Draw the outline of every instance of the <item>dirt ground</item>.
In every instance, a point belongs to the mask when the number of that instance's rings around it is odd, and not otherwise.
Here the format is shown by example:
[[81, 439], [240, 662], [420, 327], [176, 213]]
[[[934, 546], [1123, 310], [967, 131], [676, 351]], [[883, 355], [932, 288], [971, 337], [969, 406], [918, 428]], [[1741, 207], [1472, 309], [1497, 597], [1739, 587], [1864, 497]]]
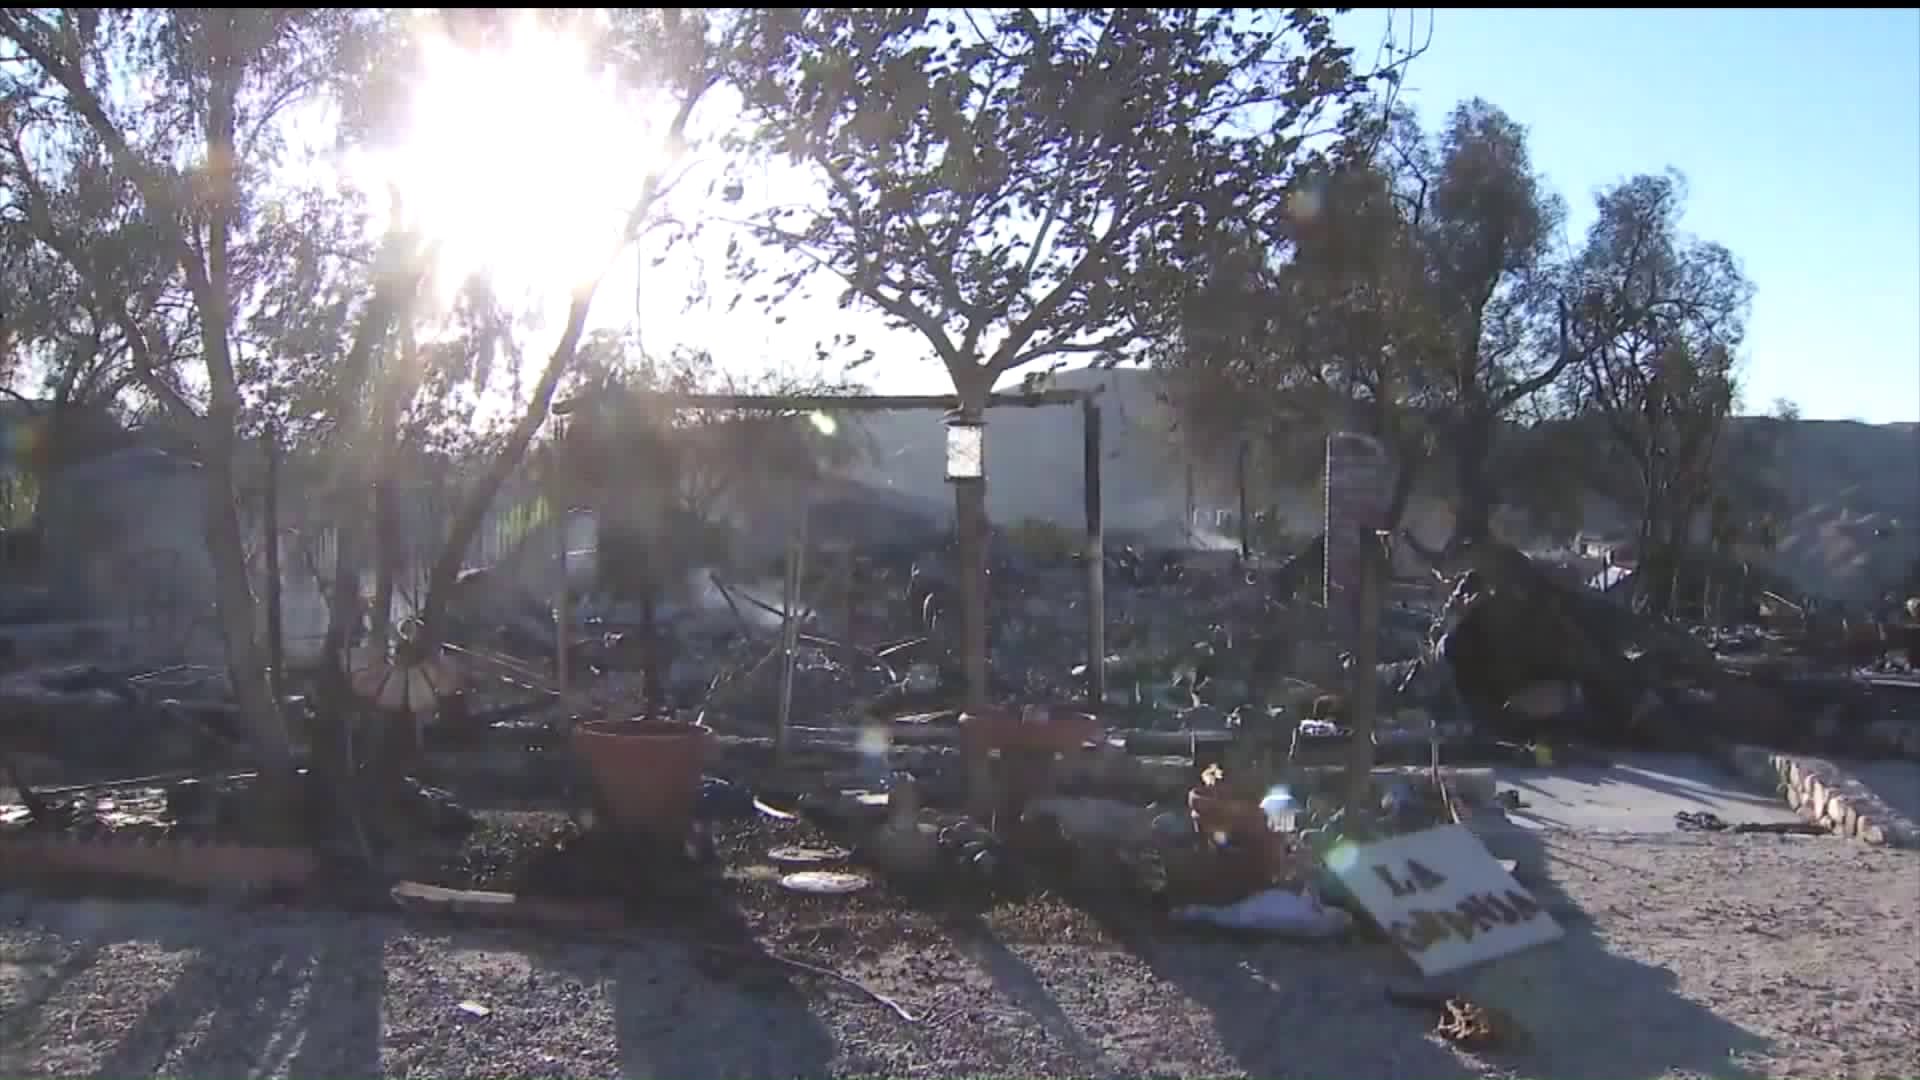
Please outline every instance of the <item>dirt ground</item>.
[[[1684, 834], [1649, 836], [1545, 835], [1552, 880], [1533, 887], [1568, 926], [1553, 958], [1553, 1020], [1523, 1047], [1474, 1057], [1428, 1034], [1433, 1016], [1387, 1002], [1384, 987], [1412, 970], [1383, 944], [1284, 945], [1196, 938], [1112, 924], [1046, 897], [993, 907], [908, 910], [886, 896], [775, 904], [754, 875], [735, 876], [732, 898], [687, 899], [686, 921], [609, 944], [341, 913], [0, 897], [0, 1076], [625, 1077], [978, 1076], [1538, 1077], [1643, 1080], [1665, 1077], [1909, 1077], [1920, 1075], [1920, 857], [1823, 838]], [[766, 960], [765, 951], [834, 969], [899, 1002], [912, 1023], [843, 982]]]

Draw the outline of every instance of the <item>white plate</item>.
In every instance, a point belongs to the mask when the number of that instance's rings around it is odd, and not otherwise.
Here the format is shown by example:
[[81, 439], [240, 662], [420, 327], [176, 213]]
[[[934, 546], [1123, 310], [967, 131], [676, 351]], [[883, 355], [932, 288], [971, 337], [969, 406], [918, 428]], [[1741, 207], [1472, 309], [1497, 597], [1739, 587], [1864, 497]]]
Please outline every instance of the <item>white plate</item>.
[[868, 879], [858, 874], [828, 871], [802, 871], [786, 875], [781, 880], [782, 887], [792, 891], [817, 895], [842, 895], [860, 891], [869, 885]]

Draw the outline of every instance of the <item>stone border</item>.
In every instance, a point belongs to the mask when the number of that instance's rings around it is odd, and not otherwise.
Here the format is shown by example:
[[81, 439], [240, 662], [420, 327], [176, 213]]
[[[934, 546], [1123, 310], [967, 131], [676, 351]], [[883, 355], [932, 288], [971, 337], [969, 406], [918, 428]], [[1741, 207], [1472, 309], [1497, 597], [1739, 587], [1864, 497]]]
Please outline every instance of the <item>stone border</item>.
[[1732, 744], [1721, 747], [1722, 760], [1738, 775], [1781, 793], [1790, 807], [1808, 821], [1825, 825], [1836, 833], [1876, 845], [1904, 849], [1920, 849], [1920, 829], [1833, 762], [1818, 758], [1778, 753], [1756, 745]]
[[[83, 834], [17, 829], [0, 832], [0, 896], [14, 890], [30, 896], [49, 879], [78, 874], [129, 885], [248, 897], [280, 892], [300, 893], [318, 880], [323, 863], [312, 849], [175, 839], [160, 833]], [[624, 905], [614, 900], [553, 898], [445, 888], [402, 880], [387, 892], [393, 910], [403, 914], [454, 919], [488, 925], [528, 927], [552, 931], [613, 931], [626, 926]]]
[[446, 888], [403, 880], [390, 888], [389, 895], [398, 910], [407, 913], [445, 918], [465, 919], [489, 925], [520, 926], [551, 930], [612, 931], [625, 927], [627, 921], [623, 903], [606, 899], [574, 899], [529, 896], [503, 892]]
[[152, 833], [104, 836], [30, 830], [0, 831], [0, 876], [30, 877], [76, 873], [98, 875], [136, 883], [229, 893], [253, 893], [305, 889], [321, 872], [321, 859], [313, 850], [301, 847], [284, 847], [183, 840]]

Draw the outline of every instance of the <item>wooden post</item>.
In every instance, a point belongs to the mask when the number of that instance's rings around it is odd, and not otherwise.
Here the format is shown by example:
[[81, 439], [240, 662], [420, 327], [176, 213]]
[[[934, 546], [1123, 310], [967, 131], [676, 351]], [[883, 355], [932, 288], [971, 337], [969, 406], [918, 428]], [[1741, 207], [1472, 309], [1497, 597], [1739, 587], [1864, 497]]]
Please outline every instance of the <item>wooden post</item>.
[[1349, 705], [1351, 736], [1349, 759], [1349, 794], [1346, 812], [1350, 819], [1358, 813], [1363, 821], [1371, 818], [1371, 772], [1374, 760], [1373, 736], [1376, 729], [1378, 638], [1386, 565], [1383, 533], [1363, 525], [1359, 539], [1361, 546], [1358, 617]]
[[265, 435], [265, 462], [264, 523], [267, 618], [267, 641], [272, 684], [277, 698], [283, 681], [284, 650], [279, 527], [279, 467], [280, 447], [277, 427], [269, 422]]
[[[970, 713], [981, 713], [989, 703], [987, 546], [990, 532], [986, 495], [986, 468], [984, 445], [978, 477], [951, 479], [956, 501], [956, 532], [958, 564], [958, 584], [961, 594], [962, 653], [965, 685], [963, 708]], [[978, 399], [963, 393], [959, 419], [984, 427], [984, 409], [971, 403]]]
[[799, 628], [799, 606], [805, 567], [804, 561], [807, 538], [808, 503], [802, 501], [798, 522], [789, 546], [783, 594], [782, 642], [782, 663], [774, 742], [774, 763], [776, 769], [784, 769], [787, 763], [795, 658]]
[[1104, 608], [1104, 537], [1101, 470], [1103, 449], [1102, 414], [1098, 402], [1090, 397], [1082, 400], [1084, 456], [1083, 461], [1087, 571], [1088, 708], [1097, 715], [1104, 709], [1107, 686], [1105, 667]]
[[1183, 530], [1190, 546], [1192, 543], [1197, 524], [1197, 510], [1195, 486], [1195, 472], [1193, 463], [1189, 460], [1185, 465], [1184, 476], [1184, 503], [1185, 521]]
[[1242, 560], [1250, 559], [1251, 554], [1250, 531], [1250, 523], [1248, 511], [1248, 489], [1247, 476], [1250, 445], [1244, 437], [1239, 444], [1236, 465], [1236, 475], [1238, 502], [1240, 553]]
[[570, 632], [569, 541], [568, 536], [571, 514], [562, 500], [549, 494], [551, 514], [556, 526], [558, 578], [555, 599], [555, 672], [557, 689], [563, 696], [568, 692], [570, 677], [569, 654]]
[[860, 635], [856, 634], [857, 609], [859, 594], [856, 579], [856, 567], [857, 559], [853, 545], [849, 543], [844, 552], [842, 586], [842, 604], [844, 624], [842, 628], [842, 638], [848, 646], [858, 648]]

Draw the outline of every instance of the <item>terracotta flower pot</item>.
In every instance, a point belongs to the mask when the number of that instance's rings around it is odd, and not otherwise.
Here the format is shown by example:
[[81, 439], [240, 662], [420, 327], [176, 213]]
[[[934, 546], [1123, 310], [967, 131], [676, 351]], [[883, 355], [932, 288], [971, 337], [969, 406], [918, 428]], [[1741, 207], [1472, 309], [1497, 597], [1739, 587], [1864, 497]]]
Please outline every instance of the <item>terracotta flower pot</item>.
[[[1266, 814], [1258, 803], [1213, 792], [1204, 786], [1189, 791], [1189, 807], [1197, 829], [1209, 842], [1207, 846], [1213, 873], [1221, 874], [1228, 890], [1242, 889], [1244, 896], [1269, 885], [1286, 870], [1290, 862], [1288, 838], [1271, 830]], [[1225, 848], [1216, 846], [1218, 838], [1226, 840]]]
[[602, 806], [617, 828], [667, 837], [681, 837], [689, 827], [712, 743], [709, 729], [680, 721], [650, 718], [592, 721], [576, 725], [570, 743], [594, 784]]
[[1195, 787], [1190, 790], [1188, 798], [1189, 808], [1198, 830], [1204, 834], [1224, 836], [1231, 840], [1246, 841], [1263, 838], [1269, 831], [1266, 816], [1258, 804], [1249, 800], [1234, 797], [1207, 787]]

